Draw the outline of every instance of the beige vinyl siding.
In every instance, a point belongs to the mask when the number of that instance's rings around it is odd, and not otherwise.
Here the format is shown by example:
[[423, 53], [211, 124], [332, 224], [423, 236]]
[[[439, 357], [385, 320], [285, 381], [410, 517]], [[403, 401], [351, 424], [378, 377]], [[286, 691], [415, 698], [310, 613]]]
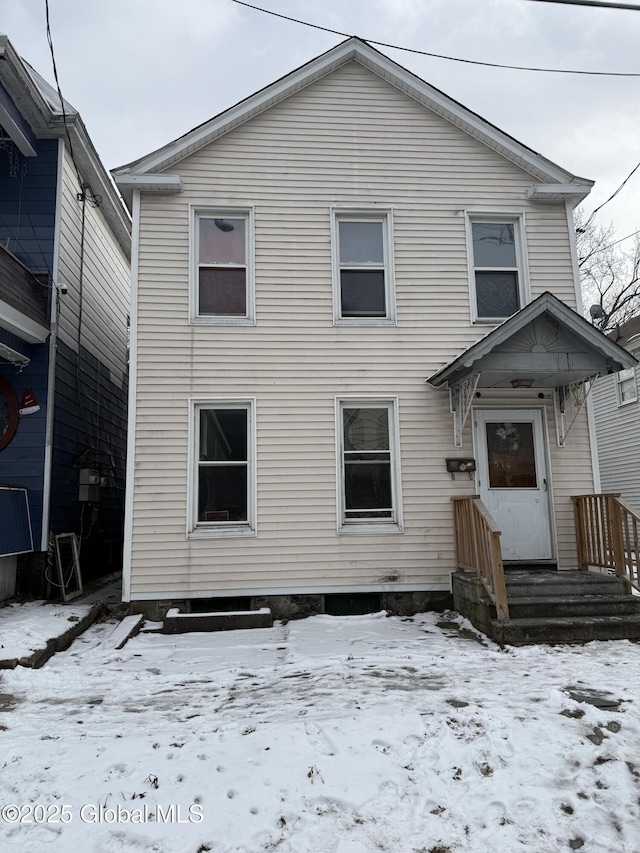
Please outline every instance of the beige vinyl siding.
[[[636, 382], [638, 390], [638, 401], [618, 406], [617, 379], [616, 374], [598, 379], [593, 390], [593, 401], [596, 430], [599, 466], [602, 492], [621, 492], [623, 500], [640, 513], [640, 370], [636, 367]], [[640, 352], [635, 352], [637, 358]]]
[[[564, 204], [536, 204], [526, 199], [535, 179], [353, 62], [170, 168], [183, 179], [183, 193], [161, 196], [142, 194], [141, 207], [135, 481], [133, 515], [132, 598], [231, 592], [401, 585], [407, 588], [447, 588], [454, 559], [450, 495], [474, 493], [474, 483], [465, 477], [453, 481], [445, 469], [445, 456], [470, 454], [470, 433], [462, 449], [453, 448], [453, 427], [447, 391], [426, 386], [425, 378], [487, 332], [488, 326], [471, 326], [464, 211], [525, 212], [532, 296], [549, 289], [573, 307], [575, 295]], [[186, 539], [188, 397], [219, 398], [256, 398], [258, 535], [252, 539]], [[398, 397], [405, 532], [370, 535], [336, 534], [335, 396]], [[189, 209], [189, 205], [255, 209], [256, 327], [189, 325]], [[393, 209], [397, 327], [332, 325], [331, 206]], [[557, 451], [564, 458], [589, 455], [583, 432], [575, 431], [577, 451]], [[572, 551], [563, 492], [562, 554]]]
[[[82, 318], [81, 345], [109, 369], [112, 382], [122, 387], [127, 359], [127, 316], [129, 303], [130, 281], [129, 262], [110, 230], [100, 209], [87, 201], [85, 207], [84, 256], [82, 270]], [[80, 294], [77, 284], [80, 280], [82, 229], [82, 203], [75, 198], [80, 189], [76, 172], [68, 152], [65, 147], [62, 174], [63, 185], [60, 236], [59, 283], [68, 286], [68, 292], [60, 297], [59, 320], [59, 334], [62, 341], [77, 352], [78, 346], [78, 327], [80, 312]]]

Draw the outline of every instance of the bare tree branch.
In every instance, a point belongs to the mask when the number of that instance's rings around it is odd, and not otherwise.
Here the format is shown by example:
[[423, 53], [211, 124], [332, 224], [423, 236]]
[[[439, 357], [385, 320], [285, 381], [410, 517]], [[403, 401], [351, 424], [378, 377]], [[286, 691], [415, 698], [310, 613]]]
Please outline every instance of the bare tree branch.
[[637, 234], [630, 248], [628, 243], [626, 249], [616, 238], [614, 225], [604, 227], [586, 222], [583, 214], [577, 213], [575, 219], [580, 277], [586, 318], [596, 327], [605, 332], [609, 331], [636, 315], [640, 314], [640, 238]]

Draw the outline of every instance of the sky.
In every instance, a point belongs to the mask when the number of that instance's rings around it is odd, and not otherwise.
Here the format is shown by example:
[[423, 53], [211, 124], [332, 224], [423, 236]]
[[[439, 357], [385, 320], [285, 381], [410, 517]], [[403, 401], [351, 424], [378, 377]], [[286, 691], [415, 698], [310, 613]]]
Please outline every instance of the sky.
[[[339, 43], [343, 37], [297, 24], [224, 0], [110, 0], [104, 2], [50, 0], [50, 22], [62, 94], [80, 113], [105, 166], [110, 170], [144, 156]], [[414, 49], [485, 62], [555, 68], [640, 73], [640, 11], [593, 8], [524, 0], [328, 0], [318, 3], [290, 0], [255, 0], [264, 8], [369, 40], [386, 42]], [[587, 214], [607, 199], [640, 160], [640, 78], [538, 73], [490, 68], [381, 47], [380, 51], [570, 172], [597, 182], [584, 207]], [[0, 31], [6, 33], [19, 53], [49, 81], [54, 82], [47, 37], [44, 0], [0, 0]], [[614, 225], [620, 238], [640, 228], [640, 168], [617, 197], [598, 214], [597, 224]]]
[[[56, 654], [41, 668], [0, 669], [0, 831], [3, 853], [145, 853], [485, 853], [498, 850], [507, 853], [636, 853], [640, 848], [640, 647], [629, 640], [500, 649], [456, 614], [423, 613], [412, 617], [387, 617], [385, 612], [363, 616], [316, 616], [260, 629], [169, 635], [157, 633], [161, 623], [146, 623], [142, 632], [118, 650], [112, 619], [95, 623], [64, 652]], [[83, 617], [89, 605], [30, 602], [5, 606], [0, 623], [0, 659], [43, 647], [45, 637], [59, 636], [70, 616]]]

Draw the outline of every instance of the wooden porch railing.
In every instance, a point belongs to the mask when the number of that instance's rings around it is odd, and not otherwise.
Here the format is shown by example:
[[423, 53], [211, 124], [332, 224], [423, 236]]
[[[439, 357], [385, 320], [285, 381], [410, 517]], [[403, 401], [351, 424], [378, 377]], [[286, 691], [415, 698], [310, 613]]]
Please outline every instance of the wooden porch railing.
[[622, 501], [619, 492], [571, 496], [574, 504], [579, 567], [585, 571], [590, 566], [612, 569], [630, 585], [640, 592], [640, 516]]
[[503, 564], [501, 555], [500, 532], [490, 514], [478, 496], [452, 497], [454, 521], [456, 560], [458, 568], [477, 572], [495, 606], [498, 618], [504, 620], [509, 619], [509, 613]]

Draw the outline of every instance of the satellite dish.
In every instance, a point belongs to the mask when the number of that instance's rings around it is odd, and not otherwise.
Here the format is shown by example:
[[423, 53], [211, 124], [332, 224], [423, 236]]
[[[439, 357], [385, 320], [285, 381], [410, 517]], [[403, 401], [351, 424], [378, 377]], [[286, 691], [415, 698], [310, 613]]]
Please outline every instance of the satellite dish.
[[594, 304], [589, 308], [589, 312], [592, 319], [600, 319], [606, 316], [605, 312], [600, 304]]

